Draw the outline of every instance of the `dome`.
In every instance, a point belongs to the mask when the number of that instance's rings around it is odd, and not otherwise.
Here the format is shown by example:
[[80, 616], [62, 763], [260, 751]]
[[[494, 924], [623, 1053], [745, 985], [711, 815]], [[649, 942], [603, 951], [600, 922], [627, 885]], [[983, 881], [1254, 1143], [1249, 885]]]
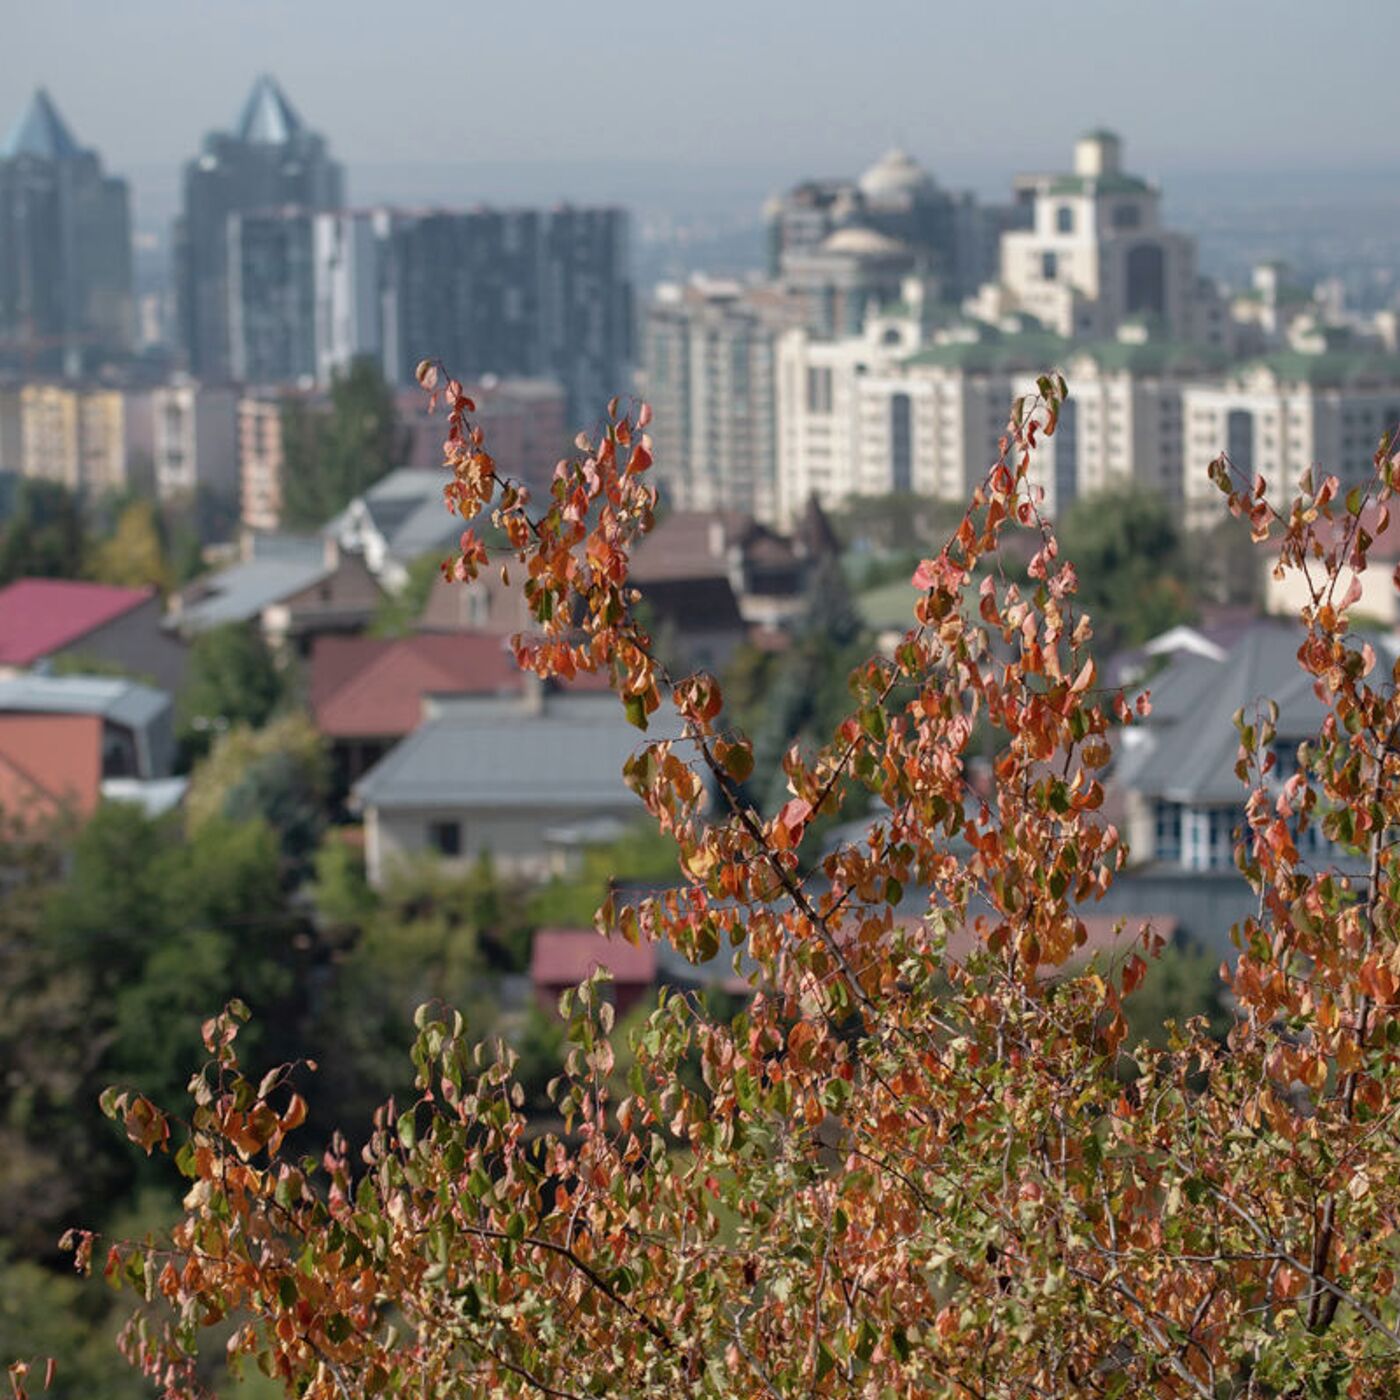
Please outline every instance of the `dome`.
[[872, 204], [916, 199], [933, 193], [935, 188], [933, 179], [912, 157], [902, 150], [894, 149], [884, 155], [859, 178], [858, 187]]
[[910, 250], [906, 245], [875, 230], [863, 227], [852, 226], [838, 230], [825, 239], [820, 246], [821, 252], [863, 257], [878, 257], [909, 256]]

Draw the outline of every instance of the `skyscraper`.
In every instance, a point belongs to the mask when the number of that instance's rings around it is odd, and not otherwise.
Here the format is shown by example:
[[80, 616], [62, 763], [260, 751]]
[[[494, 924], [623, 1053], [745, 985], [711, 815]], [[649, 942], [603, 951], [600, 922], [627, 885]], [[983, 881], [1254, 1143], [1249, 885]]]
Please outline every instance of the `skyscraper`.
[[184, 208], [175, 232], [178, 332], [192, 371], [207, 379], [227, 378], [232, 368], [229, 249], [231, 215], [292, 206], [311, 210], [336, 208], [343, 200], [343, 168], [330, 157], [324, 139], [306, 128], [275, 80], [265, 74], [257, 79], [232, 131], [207, 134], [200, 155], [186, 165], [184, 176]]
[[0, 148], [0, 356], [40, 369], [78, 371], [83, 360], [129, 349], [132, 335], [131, 242], [128, 193], [125, 181], [105, 175], [96, 152], [79, 147], [46, 92], [40, 88]]

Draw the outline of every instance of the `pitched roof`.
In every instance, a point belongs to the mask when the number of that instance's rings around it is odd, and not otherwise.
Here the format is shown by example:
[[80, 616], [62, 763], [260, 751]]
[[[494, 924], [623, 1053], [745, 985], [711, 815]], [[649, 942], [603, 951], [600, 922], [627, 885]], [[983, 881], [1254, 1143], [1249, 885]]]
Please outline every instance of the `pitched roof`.
[[1146, 726], [1126, 733], [1116, 779], [1125, 788], [1177, 802], [1206, 805], [1243, 804], [1247, 794], [1234, 772], [1239, 739], [1233, 724], [1234, 713], [1272, 699], [1280, 705], [1278, 732], [1281, 739], [1307, 738], [1320, 725], [1324, 710], [1313, 689], [1312, 678], [1301, 670], [1296, 657], [1302, 634], [1296, 626], [1261, 621], [1220, 662], [1195, 654], [1182, 654], [1149, 683], [1154, 711]]
[[331, 737], [398, 736], [411, 733], [421, 722], [423, 695], [434, 693], [471, 694], [519, 693], [524, 680], [502, 638], [493, 634], [459, 632], [417, 635], [399, 639], [325, 637], [317, 641], [311, 657], [310, 703], [318, 730]]
[[163, 691], [120, 677], [23, 675], [0, 681], [0, 712], [15, 713], [95, 715], [135, 729], [146, 727], [172, 708], [171, 697]]
[[337, 537], [346, 548], [356, 548], [356, 536], [365, 517], [384, 541], [390, 556], [409, 561], [428, 553], [451, 550], [466, 524], [446, 506], [442, 490], [450, 478], [442, 468], [401, 467], [388, 473], [324, 526], [322, 534]]
[[24, 667], [60, 650], [144, 603], [156, 594], [154, 588], [129, 588], [70, 580], [21, 579], [0, 590], [0, 664]]
[[8, 134], [0, 153], [0, 158], [8, 159], [25, 156], [46, 160], [70, 159], [80, 154], [80, 149], [44, 88], [40, 87], [34, 93], [28, 105]]
[[576, 985], [601, 966], [611, 972], [615, 983], [648, 984], [654, 980], [656, 969], [656, 951], [654, 945], [645, 943], [635, 946], [620, 938], [605, 938], [592, 929], [542, 928], [535, 933], [531, 950], [530, 979], [536, 986], [559, 987]]
[[733, 589], [727, 577], [716, 575], [708, 577], [636, 580], [644, 604], [651, 608], [660, 622], [668, 622], [683, 632], [736, 631], [745, 627]]
[[197, 581], [181, 595], [177, 616], [182, 630], [197, 631], [232, 622], [246, 622], [256, 617], [266, 608], [312, 586], [334, 571], [326, 562], [325, 547], [318, 538], [282, 540], [272, 556], [261, 553]]
[[287, 145], [302, 131], [302, 123], [276, 80], [264, 73], [256, 79], [239, 115], [235, 128], [237, 138], [248, 143], [268, 145]]
[[70, 810], [79, 815], [88, 815], [99, 802], [101, 786], [103, 723], [100, 717], [89, 715], [52, 715], [0, 714], [0, 809], [7, 817], [28, 824], [47, 822]]
[[454, 705], [440, 717], [426, 721], [399, 743], [356, 784], [355, 792], [365, 808], [423, 807], [449, 809], [545, 809], [553, 822], [628, 809], [637, 801], [622, 781], [622, 764], [647, 739], [676, 736], [676, 727], [657, 715], [646, 737], [626, 722], [617, 700], [610, 695], [547, 696], [543, 711], [532, 711], [523, 700], [474, 699]]

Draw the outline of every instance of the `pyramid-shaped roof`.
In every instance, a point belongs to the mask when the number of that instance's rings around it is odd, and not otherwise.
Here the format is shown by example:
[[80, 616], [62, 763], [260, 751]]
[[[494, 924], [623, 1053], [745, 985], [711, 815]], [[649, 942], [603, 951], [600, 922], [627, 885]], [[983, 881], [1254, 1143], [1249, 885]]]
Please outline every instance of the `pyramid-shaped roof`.
[[0, 158], [8, 159], [25, 156], [48, 160], [70, 159], [80, 154], [80, 149], [46, 91], [41, 87], [36, 90], [24, 112], [10, 131], [0, 152]]
[[264, 73], [257, 78], [242, 109], [235, 128], [236, 137], [245, 142], [264, 145], [287, 145], [303, 130], [301, 120], [275, 79]]

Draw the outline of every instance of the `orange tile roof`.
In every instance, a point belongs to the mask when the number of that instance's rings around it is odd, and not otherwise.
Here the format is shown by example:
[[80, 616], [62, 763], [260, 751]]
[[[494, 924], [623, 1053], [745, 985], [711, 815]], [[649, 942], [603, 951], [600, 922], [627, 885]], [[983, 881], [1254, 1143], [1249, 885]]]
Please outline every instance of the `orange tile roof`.
[[397, 639], [323, 637], [317, 642], [311, 658], [310, 703], [318, 729], [332, 738], [387, 737], [407, 735], [421, 722], [423, 695], [437, 693], [476, 694], [519, 693], [524, 680], [502, 637], [489, 633], [464, 633], [426, 634]]

